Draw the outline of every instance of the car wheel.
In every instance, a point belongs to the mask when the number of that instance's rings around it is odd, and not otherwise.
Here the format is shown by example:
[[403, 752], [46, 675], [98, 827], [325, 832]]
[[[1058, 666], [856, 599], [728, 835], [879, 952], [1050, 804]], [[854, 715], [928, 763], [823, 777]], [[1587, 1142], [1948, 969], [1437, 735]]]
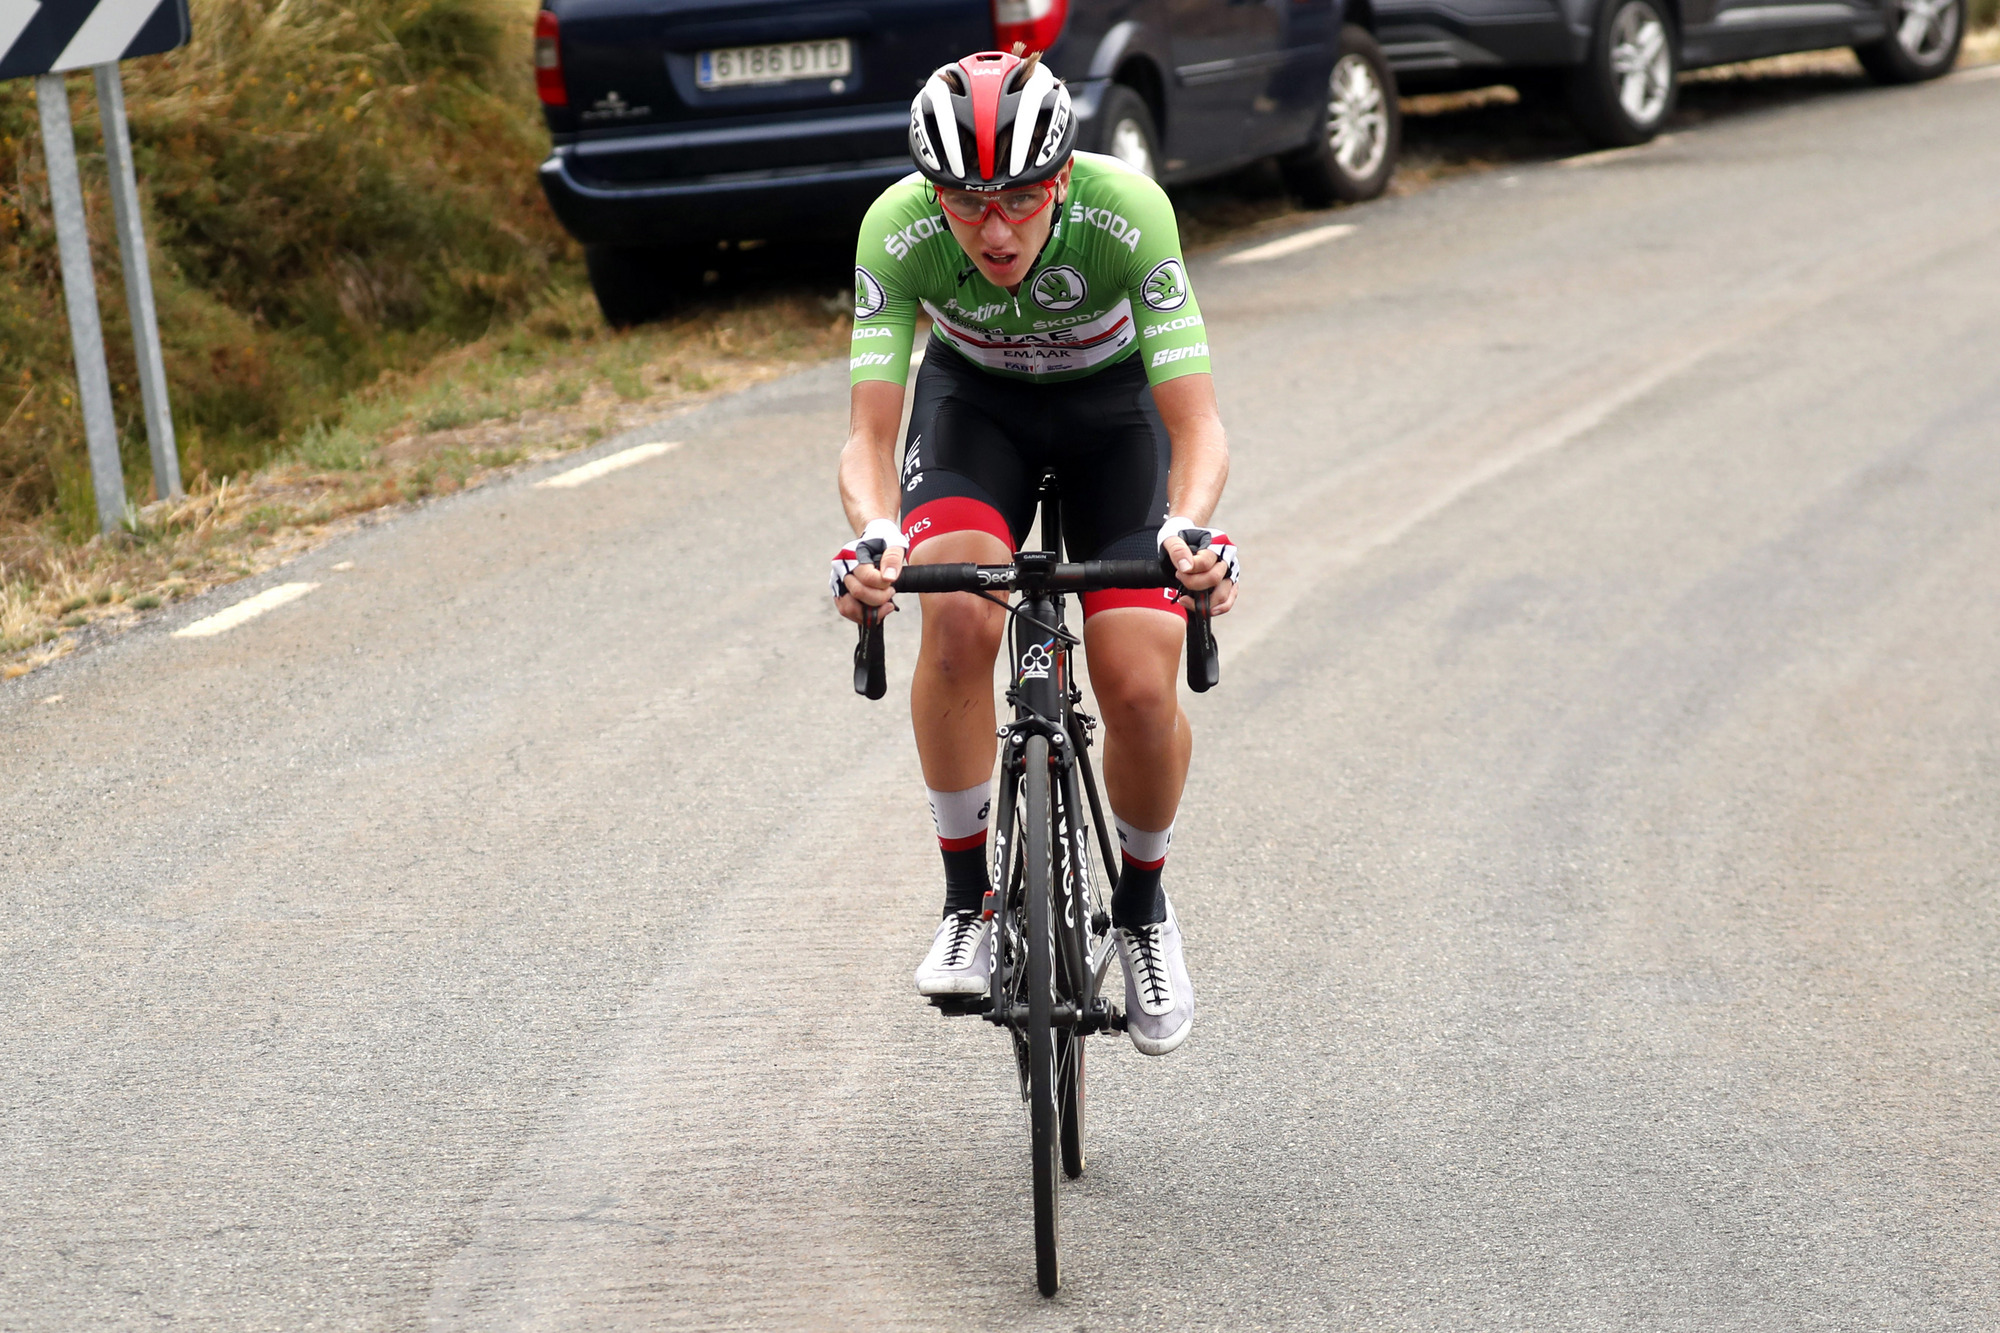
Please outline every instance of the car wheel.
[[1853, 48], [1862, 65], [1876, 81], [1889, 84], [1911, 83], [1933, 78], [1950, 70], [1955, 63], [1964, 34], [1965, 0], [1898, 0], [1891, 8], [1889, 32], [1878, 41]]
[[1607, 148], [1645, 143], [1655, 137], [1675, 106], [1679, 65], [1678, 35], [1654, 0], [1604, 0], [1583, 65], [1571, 71], [1568, 82], [1572, 117], [1594, 143]]
[[1357, 202], [1377, 197], [1384, 191], [1394, 170], [1400, 145], [1401, 117], [1394, 76], [1377, 42], [1366, 30], [1349, 25], [1341, 30], [1341, 55], [1330, 74], [1326, 108], [1307, 147], [1280, 158], [1279, 167], [1289, 189], [1308, 207], [1326, 207], [1337, 202]]
[[585, 246], [586, 267], [591, 287], [606, 321], [615, 328], [624, 328], [661, 318], [679, 302], [700, 289], [704, 279], [704, 266], [696, 256], [705, 254], [701, 246], [690, 246], [678, 249]]
[[1123, 85], [1113, 85], [1108, 89], [1096, 117], [1101, 128], [1097, 139], [1098, 151], [1114, 158], [1151, 179], [1159, 178], [1158, 136], [1148, 104], [1135, 90]]

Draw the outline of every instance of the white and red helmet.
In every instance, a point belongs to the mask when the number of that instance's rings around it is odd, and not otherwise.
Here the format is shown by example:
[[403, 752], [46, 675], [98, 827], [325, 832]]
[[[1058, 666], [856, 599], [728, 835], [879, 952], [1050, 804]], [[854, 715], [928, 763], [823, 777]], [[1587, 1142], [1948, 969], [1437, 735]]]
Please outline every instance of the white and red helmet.
[[921, 173], [935, 184], [952, 189], [1001, 190], [1042, 183], [1058, 174], [1071, 156], [1077, 130], [1066, 86], [1038, 61], [996, 51], [975, 53], [935, 71], [912, 102], [909, 135], [910, 151]]

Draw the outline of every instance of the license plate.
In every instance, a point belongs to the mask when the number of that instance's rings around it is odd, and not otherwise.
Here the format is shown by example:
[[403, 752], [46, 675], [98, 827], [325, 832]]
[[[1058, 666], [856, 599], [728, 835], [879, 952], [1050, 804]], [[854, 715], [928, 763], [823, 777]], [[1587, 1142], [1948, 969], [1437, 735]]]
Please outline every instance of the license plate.
[[844, 77], [852, 72], [850, 39], [825, 39], [701, 51], [697, 58], [697, 82], [704, 90], [741, 85]]

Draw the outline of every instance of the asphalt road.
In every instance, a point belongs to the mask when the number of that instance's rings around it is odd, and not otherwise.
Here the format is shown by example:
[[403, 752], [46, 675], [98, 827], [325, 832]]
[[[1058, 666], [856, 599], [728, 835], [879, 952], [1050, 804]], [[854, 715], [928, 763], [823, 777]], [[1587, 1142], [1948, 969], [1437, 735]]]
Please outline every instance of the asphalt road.
[[[1224, 687], [1196, 701], [1197, 769], [1169, 870], [1202, 1006], [1191, 1043], [1164, 1061], [1093, 1042], [1090, 1173], [1066, 1195], [1067, 1287], [1053, 1302], [1034, 1295], [1024, 1123], [1002, 1039], [922, 1007], [908, 982], [934, 919], [938, 875], [903, 709], [851, 695], [847, 631], [824, 606], [824, 560], [843, 532], [831, 480], [845, 414], [841, 372], [821, 368], [658, 425], [679, 449], [573, 490], [500, 483], [365, 530], [271, 577], [319, 588], [225, 635], [179, 640], [166, 632], [255, 588], [232, 589], [0, 692], [0, 1328], [67, 1328], [1986, 1329], [2000, 1325], [2000, 967], [2000, 80], [1960, 79], [1721, 120], [1640, 153], [1475, 177], [1340, 215], [1354, 234], [1267, 264], [1195, 263], [1237, 462], [1223, 517], [1246, 549], [1246, 606], [1222, 625]], [[893, 626], [896, 690], [908, 679], [915, 616]]]

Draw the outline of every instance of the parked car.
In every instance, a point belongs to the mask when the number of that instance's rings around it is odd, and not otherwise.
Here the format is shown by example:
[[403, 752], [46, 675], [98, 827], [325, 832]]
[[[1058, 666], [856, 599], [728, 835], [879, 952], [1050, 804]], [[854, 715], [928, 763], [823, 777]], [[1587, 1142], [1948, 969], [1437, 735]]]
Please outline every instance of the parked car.
[[1588, 137], [1605, 147], [1637, 144], [1655, 136], [1674, 108], [1677, 76], [1682, 70], [1805, 50], [1852, 45], [1868, 73], [1881, 82], [1904, 83], [1936, 77], [1953, 67], [1964, 30], [1965, 0], [1353, 0], [1367, 6], [1396, 77], [1406, 93], [1511, 83], [1528, 95], [1561, 96]]
[[790, 238], [843, 239], [881, 189], [911, 170], [906, 144], [909, 101], [935, 67], [978, 49], [1037, 49], [1070, 85], [1084, 148], [1109, 153], [1171, 185], [1221, 173], [1275, 155], [1292, 190], [1312, 207], [1379, 195], [1394, 169], [1401, 128], [1393, 75], [1366, 25], [1342, 21], [1345, 0], [550, 0], [537, 17], [536, 78], [554, 147], [539, 174], [554, 212], [584, 245], [593, 287], [608, 320], [623, 325], [654, 317], [732, 245]]

